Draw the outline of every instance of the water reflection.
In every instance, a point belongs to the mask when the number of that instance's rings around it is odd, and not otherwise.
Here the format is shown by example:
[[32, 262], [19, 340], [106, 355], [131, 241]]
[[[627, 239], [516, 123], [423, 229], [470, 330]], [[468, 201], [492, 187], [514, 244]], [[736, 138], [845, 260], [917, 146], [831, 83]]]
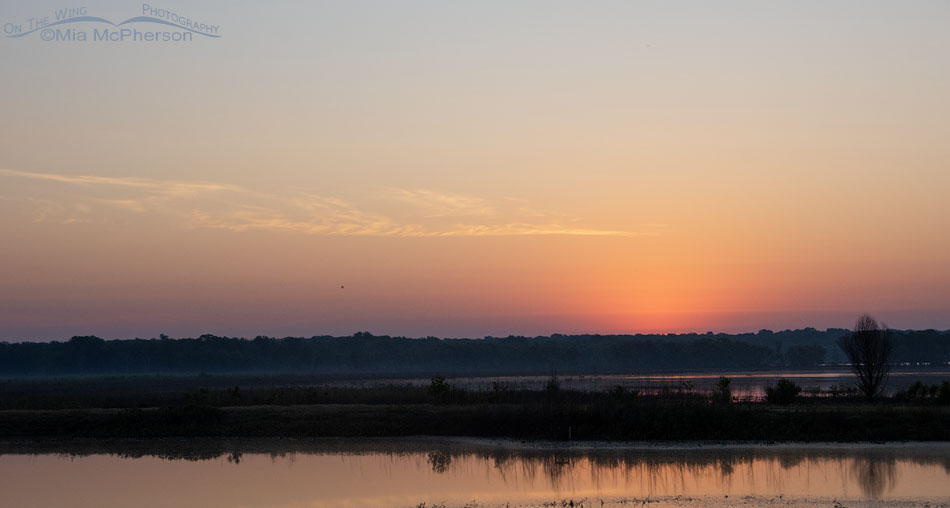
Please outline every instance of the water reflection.
[[[90, 491], [88, 506], [120, 506], [123, 499], [105, 479], [120, 474], [130, 492], [153, 492], [157, 499], [170, 495], [163, 486], [174, 480], [182, 485], [175, 493], [178, 505], [233, 506], [411, 506], [423, 501], [527, 502], [571, 496], [605, 497], [790, 495], [882, 499], [926, 496], [950, 499], [950, 444], [851, 448], [846, 446], [669, 448], [614, 449], [542, 448], [525, 445], [516, 449], [477, 442], [359, 440], [306, 441], [288, 440], [239, 441], [187, 440], [183, 441], [83, 442], [36, 445], [0, 444], [0, 489], [9, 499], [36, 500], [36, 494], [53, 496], [42, 489], [29, 491], [39, 480], [80, 485]], [[53, 506], [60, 502], [78, 507], [75, 496], [48, 499], [32, 504], [17, 503], [13, 506]], [[94, 497], [97, 492], [108, 492], [115, 505]]]
[[428, 462], [431, 464], [433, 472], [441, 474], [446, 472], [452, 460], [451, 455], [445, 452], [440, 450], [428, 453]]
[[897, 482], [897, 470], [896, 459], [890, 457], [880, 458], [871, 458], [863, 457], [854, 460], [851, 466], [851, 471], [866, 497], [878, 499], [894, 488]]

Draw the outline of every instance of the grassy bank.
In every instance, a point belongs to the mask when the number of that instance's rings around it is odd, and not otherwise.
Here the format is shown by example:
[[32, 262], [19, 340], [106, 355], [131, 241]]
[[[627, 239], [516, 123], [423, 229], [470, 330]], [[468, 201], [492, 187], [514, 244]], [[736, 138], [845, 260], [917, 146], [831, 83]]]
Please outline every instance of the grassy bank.
[[563, 390], [554, 376], [544, 390], [516, 390], [497, 382], [492, 390], [473, 391], [454, 387], [443, 378], [434, 377], [428, 385], [410, 384], [354, 387], [309, 384], [305, 380], [198, 377], [186, 378], [98, 378], [63, 380], [7, 380], [0, 383], [0, 439], [211, 437], [374, 437], [428, 435], [554, 440], [854, 441], [950, 441], [950, 409], [940, 389], [913, 389], [872, 404], [850, 392], [802, 396], [800, 388], [787, 381], [786, 395], [759, 402], [736, 402], [728, 393], [728, 379], [717, 393], [703, 393], [682, 386], [648, 394], [624, 388], [596, 391]]
[[60, 410], [0, 410], [0, 439], [14, 439], [91, 437], [95, 438], [210, 437], [346, 437], [440, 435], [562, 440], [691, 440], [780, 441], [851, 441], [950, 440], [950, 407], [839, 405], [773, 407], [765, 404], [714, 405], [692, 402], [645, 401], [621, 405], [599, 404], [570, 406], [505, 404], [408, 404], [386, 405], [344, 404], [218, 407], [196, 405], [156, 408]]

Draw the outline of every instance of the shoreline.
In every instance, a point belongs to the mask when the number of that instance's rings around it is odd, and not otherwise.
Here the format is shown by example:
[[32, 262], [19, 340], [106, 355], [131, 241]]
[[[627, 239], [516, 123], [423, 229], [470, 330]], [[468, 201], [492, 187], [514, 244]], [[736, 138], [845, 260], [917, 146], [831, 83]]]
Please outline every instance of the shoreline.
[[48, 437], [11, 439], [0, 437], [0, 454], [34, 453], [41, 450], [75, 447], [81, 448], [97, 446], [139, 448], [187, 445], [199, 449], [210, 447], [227, 449], [242, 448], [248, 453], [266, 449], [279, 449], [304, 453], [311, 451], [330, 451], [340, 449], [391, 449], [403, 451], [443, 447], [462, 452], [501, 450], [522, 452], [596, 454], [602, 452], [767, 452], [838, 452], [861, 451], [882, 452], [921, 451], [950, 456], [950, 441], [887, 441], [883, 442], [799, 441], [774, 442], [726, 441], [606, 441], [600, 440], [567, 442], [544, 440], [521, 440], [517, 439], [418, 435], [414, 436], [379, 437], [211, 437], [99, 438], [80, 437], [52, 438]]
[[601, 440], [560, 442], [562, 441], [477, 438], [461, 436], [410, 436], [403, 438], [392, 438], [398, 439], [430, 441], [435, 443], [460, 444], [496, 448], [539, 450], [593, 452], [605, 450], [614, 451], [682, 451], [705, 450], [777, 450], [790, 449], [815, 451], [860, 449], [865, 450], [888, 450], [897, 449], [908, 450], [920, 448], [937, 449], [950, 452], [950, 441], [785, 441], [779, 442], [759, 441], [755, 442], [745, 441], [608, 441]]
[[34, 410], [0, 410], [0, 440], [31, 440], [77, 438], [353, 438], [437, 436], [558, 443], [585, 442], [699, 443], [864, 442], [950, 442], [950, 406], [773, 406], [762, 404], [736, 404], [719, 406], [702, 402], [633, 402], [613, 404], [362, 404], [282, 405], [224, 407], [193, 405], [154, 408]]

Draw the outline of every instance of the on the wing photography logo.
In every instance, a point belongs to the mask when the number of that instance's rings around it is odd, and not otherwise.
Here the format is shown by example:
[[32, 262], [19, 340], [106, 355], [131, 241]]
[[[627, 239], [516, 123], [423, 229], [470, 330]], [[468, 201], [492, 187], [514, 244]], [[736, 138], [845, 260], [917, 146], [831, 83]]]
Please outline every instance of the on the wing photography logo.
[[192, 42], [196, 37], [221, 38], [220, 26], [205, 20], [195, 19], [179, 12], [143, 3], [134, 16], [110, 19], [95, 15], [86, 7], [66, 7], [17, 21], [7, 21], [3, 23], [3, 33], [8, 38], [37, 38], [45, 42], [146, 43], [171, 42]]

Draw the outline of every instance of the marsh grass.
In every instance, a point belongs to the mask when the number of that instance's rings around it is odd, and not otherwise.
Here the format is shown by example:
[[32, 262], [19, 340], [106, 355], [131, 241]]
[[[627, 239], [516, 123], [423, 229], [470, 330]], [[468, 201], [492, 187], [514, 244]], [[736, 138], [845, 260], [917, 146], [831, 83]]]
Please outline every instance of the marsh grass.
[[122, 378], [0, 382], [0, 439], [80, 437], [347, 437], [441, 435], [557, 440], [642, 440], [767, 441], [950, 440], [950, 406], [941, 405], [943, 388], [916, 387], [905, 394], [870, 405], [850, 392], [805, 392], [778, 403], [732, 400], [728, 383], [721, 381], [716, 392], [706, 393], [681, 384], [650, 392], [618, 386], [593, 392], [566, 388], [554, 378], [541, 389], [526, 389], [495, 381], [488, 390], [469, 390], [454, 386], [451, 379], [435, 375], [428, 385], [406, 383], [357, 387], [275, 383], [198, 376], [186, 380], [175, 378], [165, 385], [162, 378]]

